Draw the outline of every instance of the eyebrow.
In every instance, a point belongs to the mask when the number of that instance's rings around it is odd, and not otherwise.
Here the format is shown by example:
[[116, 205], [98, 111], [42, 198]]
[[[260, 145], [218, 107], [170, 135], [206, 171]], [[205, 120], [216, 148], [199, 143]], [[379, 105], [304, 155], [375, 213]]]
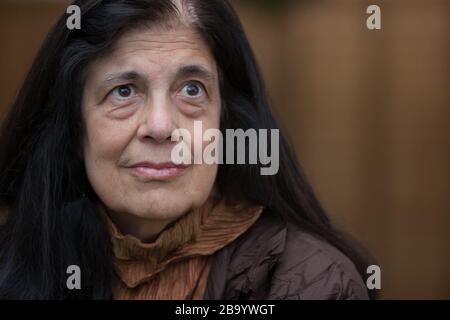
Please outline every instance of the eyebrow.
[[117, 83], [121, 82], [134, 81], [146, 82], [147, 81], [147, 77], [142, 73], [132, 70], [134, 71], [129, 71], [114, 73], [106, 75], [105, 80], [101, 81], [100, 85], [99, 83], [99, 88], [105, 88]]
[[[101, 89], [107, 88], [117, 83], [132, 81], [135, 81], [143, 83], [147, 83], [149, 78], [143, 73], [139, 72], [135, 70], [131, 70], [127, 71], [108, 74], [105, 76], [105, 80], [101, 81], [98, 87]], [[193, 64], [195, 65], [185, 65], [180, 67], [174, 74], [173, 79], [177, 79], [191, 77], [197, 77], [205, 79], [203, 80], [214, 82], [216, 78], [214, 74], [210, 71], [202, 66]]]
[[[177, 69], [172, 78], [175, 79], [191, 77], [198, 77], [203, 78], [206, 80], [214, 81], [216, 78], [214, 74], [203, 66], [194, 64], [192, 65], [184, 65]], [[127, 71], [108, 74], [105, 76], [105, 80], [101, 81], [100, 87], [105, 87], [113, 83], [121, 82], [126, 81], [138, 81], [147, 82], [147, 77], [145, 74], [135, 70], [131, 70]]]
[[214, 74], [205, 68], [199, 65], [186, 65], [181, 67], [180, 67], [175, 74], [174, 79], [184, 78], [191, 77], [198, 77], [212, 82], [216, 80], [216, 78]]

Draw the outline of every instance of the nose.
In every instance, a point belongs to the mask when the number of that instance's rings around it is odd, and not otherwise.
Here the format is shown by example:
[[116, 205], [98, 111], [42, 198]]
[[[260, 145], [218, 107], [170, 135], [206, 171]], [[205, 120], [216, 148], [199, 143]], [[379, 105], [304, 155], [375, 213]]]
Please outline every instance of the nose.
[[159, 143], [170, 140], [172, 133], [176, 128], [176, 121], [173, 108], [169, 98], [164, 96], [156, 97], [147, 103], [142, 110], [142, 115], [140, 118], [140, 125], [138, 131], [138, 139], [145, 140], [151, 139]]

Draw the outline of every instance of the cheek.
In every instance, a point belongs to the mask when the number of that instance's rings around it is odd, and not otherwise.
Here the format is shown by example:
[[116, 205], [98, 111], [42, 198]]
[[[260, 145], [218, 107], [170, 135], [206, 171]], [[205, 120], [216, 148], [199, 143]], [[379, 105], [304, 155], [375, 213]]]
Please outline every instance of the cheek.
[[[191, 144], [191, 152], [193, 155], [199, 150], [196, 150], [196, 145], [201, 146], [200, 151], [201, 149], [202, 164], [195, 164], [192, 176], [189, 178], [190, 182], [189, 184], [192, 192], [196, 193], [195, 199], [201, 202], [207, 198], [213, 188], [216, 178], [218, 170], [218, 164], [206, 164], [203, 158], [205, 148], [211, 144], [211, 141], [203, 141], [204, 133], [209, 129], [219, 129], [220, 125], [220, 107], [216, 111], [201, 119], [196, 119], [196, 121], [201, 121], [202, 127], [200, 133], [199, 127], [195, 128], [194, 121], [184, 126], [190, 133], [192, 139]], [[200, 141], [196, 140], [200, 138]], [[192, 186], [196, 186], [193, 189]]]
[[128, 123], [112, 121], [104, 117], [93, 114], [86, 119], [86, 129], [84, 145], [85, 152], [91, 155], [91, 158], [96, 158], [103, 161], [108, 160], [112, 160], [120, 155], [121, 151], [125, 148], [129, 141], [130, 137], [133, 133], [132, 126]]
[[204, 203], [211, 193], [213, 189], [217, 174], [218, 166], [217, 164], [211, 165], [204, 164], [200, 165], [196, 165], [189, 180], [187, 187], [185, 190], [188, 191], [189, 197], [195, 206], [199, 206]]
[[112, 184], [118, 173], [117, 163], [123, 151], [127, 145], [129, 140], [129, 134], [127, 134], [130, 130], [122, 126], [109, 123], [100, 119], [94, 119], [86, 121], [86, 132], [84, 142], [84, 158], [87, 174], [91, 182], [94, 187], [105, 187]]

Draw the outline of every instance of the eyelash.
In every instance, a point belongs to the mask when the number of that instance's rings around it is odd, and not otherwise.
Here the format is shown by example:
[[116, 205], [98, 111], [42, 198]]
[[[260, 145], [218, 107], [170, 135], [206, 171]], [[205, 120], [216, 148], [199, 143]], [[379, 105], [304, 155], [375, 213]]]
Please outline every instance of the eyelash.
[[131, 92], [130, 97], [123, 98], [123, 97], [116, 96], [117, 99], [123, 101], [127, 100], [131, 97], [133, 97], [136, 93], [136, 89], [134, 85], [130, 84], [124, 84], [126, 85], [121, 85], [114, 88], [110, 91], [109, 95], [114, 95], [114, 94], [118, 89], [123, 88], [127, 88], [131, 90]]
[[[191, 80], [189, 81], [184, 83], [182, 87], [181, 92], [189, 85], [191, 85], [193, 84], [199, 87], [201, 91], [200, 93], [205, 94], [207, 94], [207, 91], [205, 87], [200, 81], [195, 80]], [[189, 96], [189, 98], [192, 98], [195, 99], [200, 97], [195, 97]]]
[[[119, 85], [114, 88], [109, 92], [108, 96], [112, 95], [116, 92], [121, 88], [127, 88], [131, 90], [131, 92], [130, 97], [120, 97], [117, 92], [117, 95], [114, 97], [118, 100], [123, 101], [125, 101], [136, 95], [136, 89], [134, 85], [132, 84], [126, 84], [122, 85]], [[207, 91], [204, 85], [199, 81], [195, 80], [191, 80], [189, 81], [184, 83], [180, 91], [182, 92], [188, 85], [190, 85], [194, 84], [198, 86], [203, 94], [207, 94]], [[200, 98], [200, 96], [196, 96], [194, 97], [186, 95], [186, 97], [190, 98], [191, 99], [196, 99]]]

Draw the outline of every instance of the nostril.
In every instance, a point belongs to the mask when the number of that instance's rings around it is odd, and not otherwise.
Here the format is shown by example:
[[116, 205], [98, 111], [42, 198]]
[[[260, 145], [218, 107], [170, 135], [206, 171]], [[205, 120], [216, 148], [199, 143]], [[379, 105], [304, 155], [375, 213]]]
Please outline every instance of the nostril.
[[138, 131], [138, 137], [148, 139], [153, 139], [158, 142], [163, 142], [167, 140], [171, 140], [171, 137], [176, 127], [173, 123], [171, 117], [163, 117], [165, 118], [154, 116], [148, 116], [141, 124]]

